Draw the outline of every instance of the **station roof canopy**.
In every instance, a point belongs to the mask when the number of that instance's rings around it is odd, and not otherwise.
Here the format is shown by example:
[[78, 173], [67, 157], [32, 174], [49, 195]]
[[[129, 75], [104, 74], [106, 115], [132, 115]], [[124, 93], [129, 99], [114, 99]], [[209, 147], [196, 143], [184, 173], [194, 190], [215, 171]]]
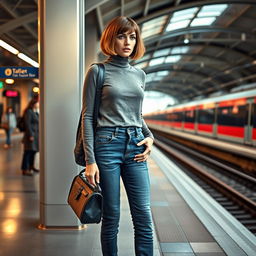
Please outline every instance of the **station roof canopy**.
[[[99, 35], [108, 21], [116, 16], [123, 15], [132, 17], [140, 26], [147, 51], [143, 58], [132, 63], [142, 68], [147, 74], [146, 90], [161, 92], [172, 96], [179, 102], [186, 101], [253, 87], [256, 83], [256, 30], [255, 26], [256, 18], [256, 0], [203, 0], [127, 0], [85, 0], [85, 14], [94, 13], [97, 20]], [[21, 50], [37, 62], [37, 0], [0, 0], [0, 39]], [[10, 64], [10, 55], [0, 48], [0, 65]]]

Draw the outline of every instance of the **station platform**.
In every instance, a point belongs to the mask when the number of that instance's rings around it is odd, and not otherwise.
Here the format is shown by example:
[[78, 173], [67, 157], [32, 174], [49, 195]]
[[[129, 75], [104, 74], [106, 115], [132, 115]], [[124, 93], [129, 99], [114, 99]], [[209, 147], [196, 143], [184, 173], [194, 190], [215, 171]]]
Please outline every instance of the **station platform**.
[[[11, 256], [16, 255], [25, 256], [32, 256], [36, 255], [43, 256], [68, 256], [72, 255], [97, 256], [101, 255], [99, 235], [100, 229], [100, 225], [95, 224], [89, 225], [84, 230], [42, 230], [38, 229], [39, 219], [39, 178], [40, 174], [36, 174], [32, 177], [22, 176], [20, 168], [22, 153], [22, 147], [20, 139], [20, 134], [15, 134], [13, 142], [13, 146], [8, 150], [3, 148], [3, 138], [0, 137], [0, 224], [1, 227], [0, 234], [1, 245], [0, 250], [0, 256]], [[206, 222], [198, 218], [196, 209], [187, 202], [170, 180], [168, 175], [166, 175], [166, 171], [177, 171], [174, 167], [170, 169], [158, 164], [164, 161], [158, 157], [160, 153], [157, 148], [153, 148], [152, 154], [148, 162], [150, 172], [151, 188], [152, 211], [155, 231], [154, 240], [154, 256], [221, 256], [228, 255], [233, 256], [254, 255], [249, 253], [245, 253], [237, 243], [233, 239], [229, 237], [224, 228], [221, 230], [216, 219], [206, 226]], [[121, 210], [121, 217], [118, 242], [119, 246], [119, 256], [130, 256], [134, 255], [133, 237], [133, 231], [126, 194], [122, 185]], [[247, 244], [251, 252], [251, 244]]]

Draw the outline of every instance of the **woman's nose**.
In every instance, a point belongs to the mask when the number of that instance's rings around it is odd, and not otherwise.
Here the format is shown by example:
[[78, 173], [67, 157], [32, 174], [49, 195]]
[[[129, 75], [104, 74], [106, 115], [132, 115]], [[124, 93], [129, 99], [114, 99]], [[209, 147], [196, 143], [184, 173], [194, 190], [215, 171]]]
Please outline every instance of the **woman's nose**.
[[128, 38], [126, 38], [125, 43], [127, 45], [131, 44], [130, 43], [130, 39]]

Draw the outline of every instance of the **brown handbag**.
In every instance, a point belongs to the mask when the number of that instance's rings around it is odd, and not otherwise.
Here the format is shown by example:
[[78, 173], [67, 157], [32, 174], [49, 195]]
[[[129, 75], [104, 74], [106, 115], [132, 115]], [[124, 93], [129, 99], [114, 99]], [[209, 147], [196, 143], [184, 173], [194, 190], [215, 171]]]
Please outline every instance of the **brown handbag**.
[[87, 181], [84, 175], [85, 168], [74, 178], [69, 192], [68, 199], [68, 203], [72, 208], [75, 213], [80, 220], [82, 224], [96, 223], [100, 223], [102, 216], [102, 206], [103, 200], [99, 183], [95, 188]]
[[5, 130], [9, 130], [9, 124], [5, 122], [1, 124], [0, 123], [0, 128], [4, 129]]

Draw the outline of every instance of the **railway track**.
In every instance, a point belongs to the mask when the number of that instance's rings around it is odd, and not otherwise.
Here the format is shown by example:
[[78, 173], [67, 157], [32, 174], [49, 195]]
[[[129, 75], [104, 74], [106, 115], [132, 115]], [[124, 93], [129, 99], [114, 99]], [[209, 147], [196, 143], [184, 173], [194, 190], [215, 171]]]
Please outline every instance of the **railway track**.
[[256, 235], [256, 179], [230, 166], [226, 163], [221, 162], [216, 159], [205, 155], [194, 150], [172, 141], [162, 136], [156, 135], [154, 144], [162, 150], [170, 157], [200, 186], [228, 211], [255, 235]]

